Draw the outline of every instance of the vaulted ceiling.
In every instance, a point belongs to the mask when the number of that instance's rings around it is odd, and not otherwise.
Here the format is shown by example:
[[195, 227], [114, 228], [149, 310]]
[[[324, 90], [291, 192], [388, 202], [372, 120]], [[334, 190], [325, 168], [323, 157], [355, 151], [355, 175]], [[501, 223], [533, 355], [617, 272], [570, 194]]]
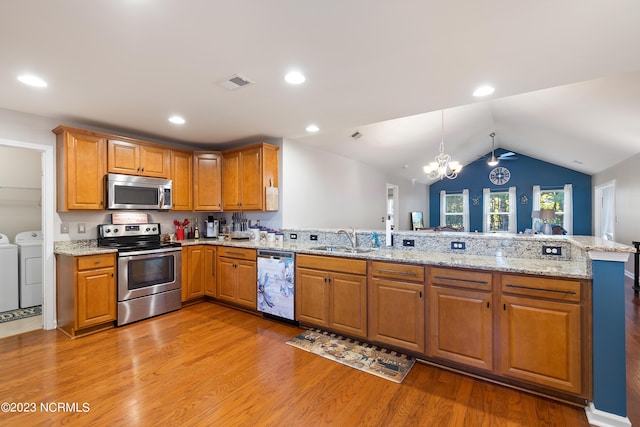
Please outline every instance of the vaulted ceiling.
[[[18, 0], [0, 2], [0, 108], [55, 118], [62, 123], [70, 122], [214, 149], [224, 148], [227, 142], [265, 137], [282, 137], [354, 158], [407, 178], [426, 181], [421, 167], [433, 159], [442, 137], [441, 114], [444, 109], [445, 151], [466, 164], [491, 150], [491, 132], [496, 132], [495, 145], [593, 175], [639, 152], [640, 119], [640, 3], [623, 0], [590, 3], [582, 0], [519, 2], [508, 0], [321, 1], [277, 0], [268, 1], [168, 0]], [[231, 92], [217, 84], [238, 73], [254, 83]], [[48, 82], [47, 88], [26, 87], [15, 76], [32, 72]], [[306, 74], [306, 83], [294, 86], [285, 83], [283, 75], [294, 68]], [[472, 91], [481, 84], [491, 84], [497, 91], [485, 98], [473, 98]], [[166, 120], [175, 113], [185, 117], [186, 123], [177, 127]], [[313, 122], [321, 131], [311, 135], [304, 128]]]

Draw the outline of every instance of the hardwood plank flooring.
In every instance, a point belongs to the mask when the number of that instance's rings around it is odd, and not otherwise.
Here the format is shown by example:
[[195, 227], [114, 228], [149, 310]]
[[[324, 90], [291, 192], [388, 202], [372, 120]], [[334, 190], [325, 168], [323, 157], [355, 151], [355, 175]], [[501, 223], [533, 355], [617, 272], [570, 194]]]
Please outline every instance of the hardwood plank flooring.
[[[250, 426], [588, 426], [584, 410], [424, 364], [417, 363], [402, 384], [397, 384], [330, 361], [287, 345], [286, 341], [302, 329], [210, 303], [200, 303], [166, 315], [74, 340], [58, 331], [36, 331], [0, 339], [0, 402], [12, 402], [16, 405], [36, 403], [35, 413], [0, 413], [0, 426], [93, 425], [155, 426], [160, 425]], [[631, 294], [628, 305], [629, 419], [640, 426], [640, 412], [632, 404], [640, 401], [640, 305]], [[78, 411], [59, 409], [57, 402], [77, 405]]]

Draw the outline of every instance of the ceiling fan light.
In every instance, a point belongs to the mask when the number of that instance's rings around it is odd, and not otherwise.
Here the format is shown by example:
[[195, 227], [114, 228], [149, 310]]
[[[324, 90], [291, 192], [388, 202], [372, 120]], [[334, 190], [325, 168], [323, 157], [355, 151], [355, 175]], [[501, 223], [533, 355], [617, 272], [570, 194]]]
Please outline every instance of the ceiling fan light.
[[495, 156], [496, 155], [492, 155], [488, 162], [487, 163], [488, 165], [493, 167], [494, 166], [498, 165], [499, 161]]

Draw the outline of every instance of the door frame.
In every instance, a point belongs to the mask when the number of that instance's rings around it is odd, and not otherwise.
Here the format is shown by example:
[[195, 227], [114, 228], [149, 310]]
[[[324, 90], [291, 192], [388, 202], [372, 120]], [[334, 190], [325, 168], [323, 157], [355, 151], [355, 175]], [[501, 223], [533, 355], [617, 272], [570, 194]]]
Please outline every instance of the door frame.
[[602, 231], [601, 222], [603, 209], [602, 204], [598, 201], [602, 200], [602, 196], [605, 190], [609, 188], [613, 189], [612, 221], [611, 228], [612, 226], [612, 240], [615, 241], [616, 208], [615, 180], [612, 180], [594, 187], [594, 236], [602, 238]]
[[43, 329], [48, 330], [57, 328], [56, 313], [55, 286], [54, 223], [55, 209], [55, 147], [53, 146], [0, 138], [0, 145], [41, 151], [41, 194], [42, 198], [41, 217], [43, 236], [42, 258], [43, 262]]

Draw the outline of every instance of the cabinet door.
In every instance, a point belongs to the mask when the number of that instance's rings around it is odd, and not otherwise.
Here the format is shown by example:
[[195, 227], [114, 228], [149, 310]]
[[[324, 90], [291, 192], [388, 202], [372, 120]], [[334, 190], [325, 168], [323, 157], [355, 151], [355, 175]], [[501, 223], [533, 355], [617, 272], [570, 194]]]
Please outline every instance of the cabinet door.
[[87, 327], [115, 320], [116, 318], [116, 295], [115, 272], [114, 268], [103, 268], [105, 269], [86, 270], [77, 273], [77, 293], [76, 297], [77, 301], [76, 319], [77, 329], [81, 329]]
[[232, 152], [230, 153], [224, 153], [222, 169], [222, 194], [223, 210], [240, 210], [242, 201], [241, 188], [241, 152]]
[[140, 156], [139, 145], [129, 142], [114, 140], [108, 140], [108, 153], [107, 160], [109, 173], [127, 174], [132, 175], [137, 175], [141, 173], [140, 169]]
[[232, 258], [218, 257], [217, 264], [217, 297], [222, 300], [233, 302], [236, 302], [236, 270], [235, 265], [236, 261]]
[[340, 273], [330, 273], [330, 303], [329, 301], [330, 312], [329, 316], [330, 322], [329, 327], [337, 331], [343, 332], [347, 334], [364, 338], [367, 334], [367, 318], [366, 277], [357, 275]]
[[296, 295], [295, 299], [296, 309], [296, 320], [322, 327], [329, 327], [329, 287], [328, 276], [326, 272], [311, 269], [301, 268], [296, 268]]
[[482, 369], [493, 370], [493, 313], [492, 294], [488, 292], [432, 286], [430, 296], [429, 355]]
[[205, 252], [204, 261], [204, 277], [203, 275], [205, 286], [205, 295], [213, 297], [217, 297], [216, 270], [216, 250], [215, 246], [209, 246], [207, 245], [203, 247]]
[[175, 151], [171, 151], [171, 173], [170, 177], [172, 181], [172, 210], [177, 211], [189, 211], [193, 210], [193, 201], [192, 196], [193, 184], [193, 157], [190, 153]]
[[422, 353], [425, 349], [425, 304], [424, 285], [375, 278], [370, 281], [369, 318], [369, 338], [375, 341]]
[[576, 303], [555, 302], [537, 299], [503, 295], [501, 311], [501, 375], [568, 392], [578, 393], [582, 392], [581, 375], [581, 336], [580, 305]]
[[237, 303], [251, 309], [256, 310], [257, 306], [257, 273], [256, 262], [252, 261], [236, 260], [236, 267], [237, 289]]
[[194, 177], [193, 184], [194, 210], [199, 211], [220, 211], [222, 206], [221, 197], [221, 158], [219, 153], [194, 153]]
[[200, 245], [196, 246], [191, 246], [187, 247], [187, 256], [186, 260], [187, 264], [187, 275], [186, 280], [183, 280], [183, 286], [187, 289], [183, 291], [183, 300], [187, 300], [203, 296], [205, 287], [204, 282], [204, 267], [205, 259], [204, 246]]
[[106, 153], [107, 143], [106, 139], [80, 133], [66, 131], [58, 135], [58, 211], [79, 210], [104, 210], [104, 178], [107, 168]]
[[141, 145], [139, 148], [140, 168], [140, 174], [148, 177], [167, 178], [169, 177], [170, 165], [170, 150], [161, 147]]
[[[262, 149], [257, 147], [241, 151], [241, 205], [243, 210], [262, 210], [264, 207], [264, 189], [262, 183]], [[273, 184], [277, 187], [277, 182]]]

